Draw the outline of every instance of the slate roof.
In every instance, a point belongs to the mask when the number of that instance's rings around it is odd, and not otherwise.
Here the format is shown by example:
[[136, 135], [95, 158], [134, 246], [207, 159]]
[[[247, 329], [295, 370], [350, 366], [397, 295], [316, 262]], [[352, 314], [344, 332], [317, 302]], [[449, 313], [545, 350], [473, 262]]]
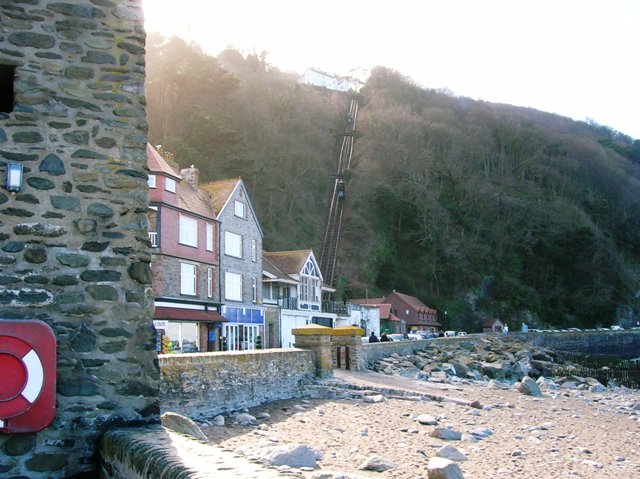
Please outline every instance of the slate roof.
[[388, 298], [395, 295], [416, 311], [424, 312], [431, 311], [435, 311], [434, 309], [429, 307], [422, 302], [418, 298], [401, 293], [395, 291], [385, 298], [385, 301], [388, 301]]
[[158, 151], [147, 142], [146, 150], [147, 156], [147, 165], [151, 173], [154, 174], [161, 173], [178, 181], [182, 179], [177, 170], [177, 164], [175, 168], [157, 152]]
[[283, 251], [275, 252], [263, 252], [263, 261], [266, 259], [272, 266], [286, 275], [299, 274], [313, 250], [308, 249], [306, 250]]
[[241, 178], [233, 178], [231, 179], [224, 179], [211, 182], [201, 185], [201, 188], [208, 192], [211, 196], [214, 209], [218, 213], [224, 208], [233, 193], [241, 182]]

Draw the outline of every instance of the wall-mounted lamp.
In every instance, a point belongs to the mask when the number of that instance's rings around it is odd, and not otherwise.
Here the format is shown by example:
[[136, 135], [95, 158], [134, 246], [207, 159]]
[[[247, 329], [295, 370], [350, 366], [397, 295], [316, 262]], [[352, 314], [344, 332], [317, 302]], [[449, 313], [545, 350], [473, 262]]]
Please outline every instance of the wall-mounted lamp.
[[8, 191], [14, 192], [18, 192], [21, 190], [23, 181], [23, 165], [20, 163], [9, 163], [7, 166], [7, 174], [6, 187]]

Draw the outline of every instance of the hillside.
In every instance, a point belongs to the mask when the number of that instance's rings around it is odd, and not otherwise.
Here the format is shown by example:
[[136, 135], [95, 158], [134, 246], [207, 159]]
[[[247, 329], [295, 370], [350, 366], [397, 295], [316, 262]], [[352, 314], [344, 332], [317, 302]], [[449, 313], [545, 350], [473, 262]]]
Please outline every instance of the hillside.
[[[607, 128], [533, 110], [477, 101], [419, 87], [397, 72], [382, 67], [376, 68], [358, 96], [360, 103], [353, 167], [347, 174], [347, 208], [338, 262], [340, 297], [376, 296], [394, 289], [417, 296], [446, 314], [447, 327], [474, 330], [485, 317], [498, 316], [514, 326], [519, 322], [565, 326], [588, 326], [613, 323], [619, 311], [634, 308], [638, 289], [636, 269], [640, 255], [640, 143]], [[148, 36], [148, 90], [150, 141], [173, 153], [180, 166], [197, 165], [203, 181], [242, 175], [265, 233], [265, 250], [310, 248], [319, 253], [324, 232], [331, 183], [329, 177], [335, 168], [349, 95], [299, 85], [294, 78], [269, 65], [265, 55], [245, 56], [229, 49], [214, 59], [180, 40]]]

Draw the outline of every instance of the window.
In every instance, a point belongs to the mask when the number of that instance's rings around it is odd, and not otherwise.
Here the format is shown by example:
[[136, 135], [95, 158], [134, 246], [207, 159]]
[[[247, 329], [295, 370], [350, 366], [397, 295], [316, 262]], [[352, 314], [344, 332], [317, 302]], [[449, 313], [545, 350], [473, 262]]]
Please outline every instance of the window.
[[214, 232], [213, 225], [207, 222], [206, 227], [206, 250], [209, 251], [213, 251], [213, 236]]
[[253, 262], [256, 262], [257, 260], [257, 243], [255, 239], [252, 239], [251, 242], [251, 258]]
[[252, 277], [252, 302], [257, 304], [258, 300], [257, 280], [255, 277], [254, 277]]
[[320, 279], [316, 267], [312, 261], [307, 261], [301, 275], [301, 294], [300, 299], [304, 301], [320, 302]]
[[277, 287], [272, 283], [263, 283], [262, 286], [262, 294], [263, 300], [271, 300], [269, 301], [277, 300]]
[[225, 272], [225, 299], [228, 300], [238, 301], [242, 301], [242, 275], [234, 273]]
[[171, 192], [175, 193], [176, 189], [176, 183], [174, 179], [170, 178], [166, 177], [168, 178], [165, 178], [165, 190]]
[[148, 184], [149, 188], [156, 188], [156, 175], [148, 175]]
[[180, 290], [181, 294], [188, 295], [196, 295], [196, 266], [192, 264], [184, 263], [180, 263]]
[[180, 215], [179, 226], [179, 242], [186, 245], [190, 246], [197, 247], [197, 220], [190, 218], [186, 216]]
[[211, 268], [207, 268], [207, 297], [212, 298], [213, 296], [213, 269]]
[[15, 66], [11, 65], [0, 65], [0, 112], [7, 113], [11, 113], [14, 108], [14, 90], [15, 70]]
[[242, 217], [240, 218], [245, 218], [245, 204], [241, 202], [236, 200], [234, 206], [234, 207], [235, 216]]
[[242, 258], [242, 236], [231, 232], [225, 231], [225, 254], [231, 256]]

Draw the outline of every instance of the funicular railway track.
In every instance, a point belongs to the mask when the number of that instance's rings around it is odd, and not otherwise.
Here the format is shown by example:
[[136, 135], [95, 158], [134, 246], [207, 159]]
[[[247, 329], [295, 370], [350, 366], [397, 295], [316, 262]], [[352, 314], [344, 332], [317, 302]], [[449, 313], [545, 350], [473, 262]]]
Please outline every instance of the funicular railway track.
[[353, 149], [353, 136], [358, 110], [358, 102], [353, 98], [350, 103], [349, 113], [346, 118], [346, 125], [340, 150], [336, 174], [331, 176], [334, 180], [333, 190], [330, 204], [328, 220], [320, 260], [320, 267], [325, 284], [335, 287], [335, 276], [337, 253], [340, 236], [340, 232], [342, 220], [345, 197], [345, 184], [343, 179], [344, 171], [350, 168]]

